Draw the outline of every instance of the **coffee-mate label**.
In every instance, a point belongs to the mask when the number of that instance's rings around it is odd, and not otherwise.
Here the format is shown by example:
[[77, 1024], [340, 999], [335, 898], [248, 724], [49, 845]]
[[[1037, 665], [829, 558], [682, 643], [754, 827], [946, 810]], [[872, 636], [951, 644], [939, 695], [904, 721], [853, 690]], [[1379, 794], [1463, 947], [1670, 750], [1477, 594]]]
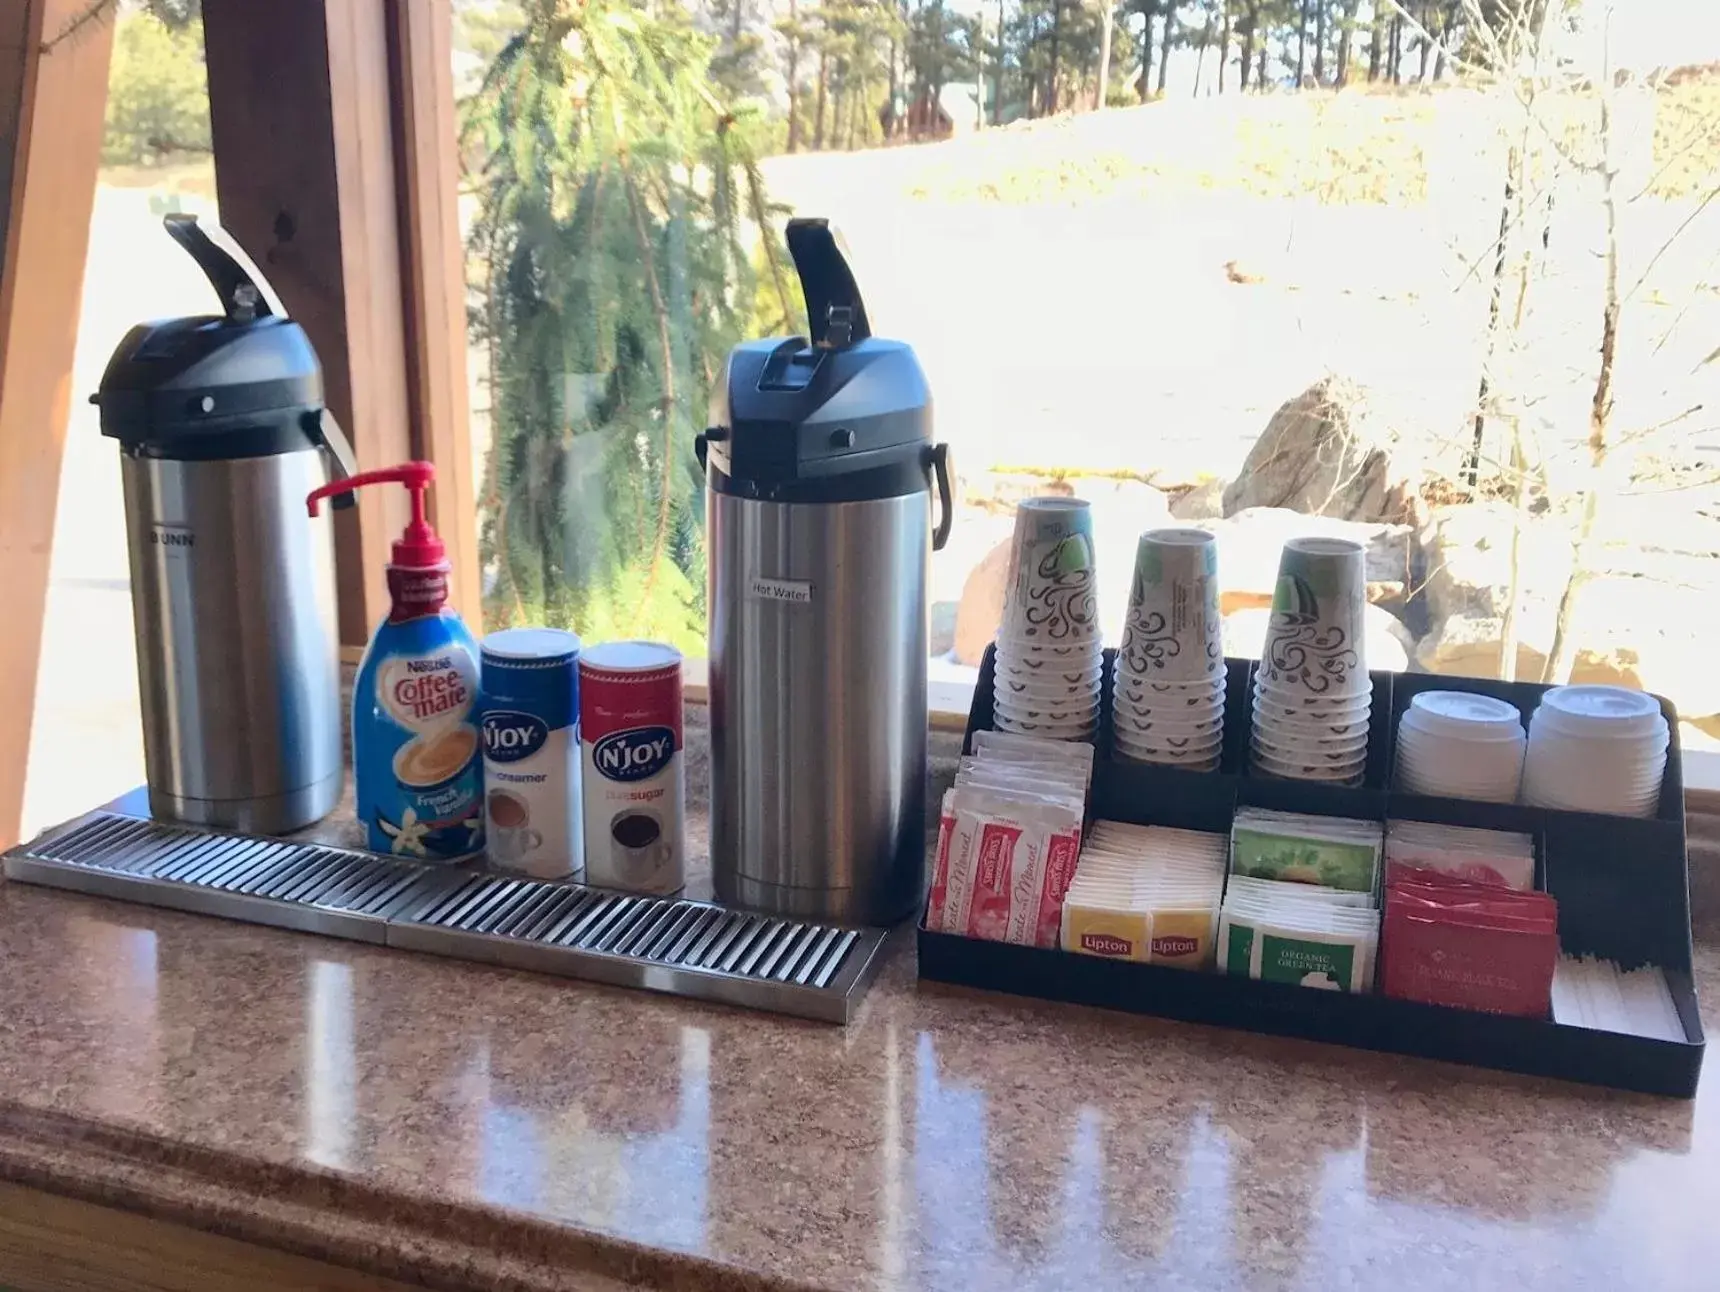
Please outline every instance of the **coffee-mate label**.
[[681, 658], [676, 648], [652, 642], [615, 642], [586, 648], [579, 660], [579, 732], [587, 883], [659, 896], [679, 892], [685, 885], [684, 787]]
[[367, 830], [367, 846], [374, 851], [422, 859], [455, 860], [481, 852], [484, 842], [481, 747], [477, 719], [479, 672], [476, 647], [464, 625], [449, 612], [383, 624], [371, 644], [355, 684], [353, 724], [357, 811]]
[[579, 638], [572, 633], [546, 628], [518, 628], [489, 634], [482, 643], [482, 739], [484, 766], [487, 858], [495, 866], [541, 878], [579, 878], [584, 869], [577, 700]]

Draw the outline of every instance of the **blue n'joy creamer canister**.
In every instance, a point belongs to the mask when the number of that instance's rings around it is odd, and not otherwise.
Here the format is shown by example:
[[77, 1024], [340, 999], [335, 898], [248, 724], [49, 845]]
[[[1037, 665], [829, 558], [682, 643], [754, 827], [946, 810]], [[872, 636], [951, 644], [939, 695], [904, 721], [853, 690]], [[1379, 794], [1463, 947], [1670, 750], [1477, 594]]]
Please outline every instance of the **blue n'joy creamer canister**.
[[482, 739], [485, 775], [487, 857], [495, 865], [541, 878], [579, 877], [584, 872], [578, 722], [578, 662], [581, 640], [571, 632], [546, 628], [514, 628], [490, 634], [482, 641]]
[[315, 516], [318, 500], [374, 483], [403, 483], [412, 494], [412, 521], [393, 546], [387, 577], [392, 608], [369, 642], [353, 690], [352, 737], [356, 806], [370, 850], [433, 860], [457, 860], [484, 850], [483, 772], [479, 728], [479, 664], [477, 644], [460, 618], [447, 604], [449, 566], [443, 545], [425, 518], [424, 494], [435, 472], [430, 462], [409, 462], [390, 469], [361, 473], [313, 491], [307, 503]]

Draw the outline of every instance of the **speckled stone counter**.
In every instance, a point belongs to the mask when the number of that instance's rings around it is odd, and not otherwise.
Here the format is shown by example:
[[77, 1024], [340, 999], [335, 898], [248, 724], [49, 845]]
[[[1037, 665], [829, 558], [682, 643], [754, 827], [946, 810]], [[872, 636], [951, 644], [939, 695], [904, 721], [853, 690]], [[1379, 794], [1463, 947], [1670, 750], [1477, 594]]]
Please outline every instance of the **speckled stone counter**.
[[[1720, 1079], [1713, 1064], [1695, 1103], [1653, 1099], [1290, 1041], [915, 984], [912, 937], [899, 934], [856, 1023], [845, 1029], [455, 963], [0, 882], [0, 1177], [435, 1287], [497, 1289], [831, 1289], [1713, 1287], [1720, 1264]], [[1704, 943], [1697, 964], [1710, 1027], [1720, 995], [1720, 951]]]

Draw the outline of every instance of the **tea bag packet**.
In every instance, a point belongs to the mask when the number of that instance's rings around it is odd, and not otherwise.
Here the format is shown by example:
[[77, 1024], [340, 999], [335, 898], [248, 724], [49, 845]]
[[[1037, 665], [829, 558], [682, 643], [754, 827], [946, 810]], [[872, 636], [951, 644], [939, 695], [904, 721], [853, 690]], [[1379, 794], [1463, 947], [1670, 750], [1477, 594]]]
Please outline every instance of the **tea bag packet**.
[[1241, 900], [1250, 897], [1273, 904], [1289, 902], [1304, 902], [1330, 906], [1343, 906], [1355, 909], [1367, 909], [1373, 906], [1371, 894], [1284, 881], [1255, 879], [1251, 877], [1232, 875], [1226, 888], [1226, 900]]
[[1409, 867], [1442, 872], [1468, 881], [1527, 891], [1534, 887], [1534, 839], [1528, 834], [1410, 821], [1391, 821], [1387, 826], [1384, 849], [1388, 885], [1396, 868]]
[[1210, 964], [1215, 941], [1226, 854], [1225, 836], [1096, 820], [1087, 833], [1076, 878], [1066, 900], [1061, 943], [1065, 950], [1184, 967], [1203, 967]]
[[1332, 990], [1363, 992], [1371, 990], [1379, 924], [1378, 912], [1328, 903], [1258, 901], [1246, 898], [1235, 900], [1227, 895], [1218, 933], [1219, 968], [1227, 974]]
[[1372, 894], [1375, 890], [1383, 847], [1382, 832], [1378, 822], [1287, 813], [1251, 808], [1238, 810], [1231, 833], [1231, 872], [1236, 875], [1308, 884]]
[[1152, 929], [1151, 913], [1136, 908], [1132, 878], [1109, 875], [1098, 877], [1089, 872], [1083, 860], [1064, 899], [1060, 925], [1059, 943], [1064, 951], [1144, 962], [1149, 958]]
[[1474, 882], [1435, 868], [1395, 864], [1388, 869], [1382, 951], [1382, 990], [1392, 997], [1451, 1007], [1536, 1018], [1545, 1018], [1551, 1009], [1554, 974], [1559, 955], [1556, 900], [1549, 894], [1518, 890], [1491, 882]]

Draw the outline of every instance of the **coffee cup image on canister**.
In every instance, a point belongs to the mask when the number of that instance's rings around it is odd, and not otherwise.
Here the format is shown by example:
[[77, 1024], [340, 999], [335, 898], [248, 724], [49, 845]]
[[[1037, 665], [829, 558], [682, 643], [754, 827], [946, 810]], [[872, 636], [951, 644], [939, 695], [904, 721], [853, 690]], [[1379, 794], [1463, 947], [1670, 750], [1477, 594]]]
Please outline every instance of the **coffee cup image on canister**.
[[625, 884], [649, 883], [669, 860], [670, 841], [665, 837], [661, 820], [651, 811], [628, 805], [611, 819], [609, 832], [616, 877]]
[[472, 725], [460, 723], [419, 734], [404, 744], [394, 754], [393, 769], [398, 783], [415, 790], [424, 791], [436, 789], [451, 781], [465, 769], [477, 749], [478, 733]]
[[487, 836], [487, 850], [492, 859], [505, 863], [513, 862], [541, 846], [543, 841], [541, 834], [529, 827], [530, 815], [528, 806], [520, 797], [503, 790], [490, 790], [486, 799], [488, 821]]

